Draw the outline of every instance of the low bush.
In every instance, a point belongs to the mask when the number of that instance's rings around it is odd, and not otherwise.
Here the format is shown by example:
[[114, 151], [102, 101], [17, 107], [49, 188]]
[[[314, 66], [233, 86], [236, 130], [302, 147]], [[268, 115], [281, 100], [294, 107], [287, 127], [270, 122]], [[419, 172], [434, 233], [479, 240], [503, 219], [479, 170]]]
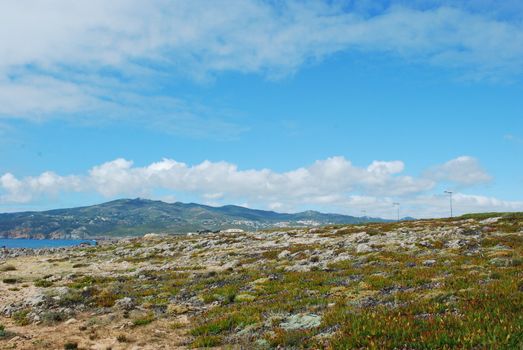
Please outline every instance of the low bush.
[[68, 342], [64, 345], [64, 349], [67, 350], [74, 350], [78, 349], [78, 343], [74, 342]]
[[17, 270], [15, 266], [11, 265], [4, 265], [0, 266], [0, 271], [2, 272], [15, 271]]
[[203, 335], [205, 336], [200, 336], [195, 339], [192, 344], [192, 347], [197, 348], [211, 347], [215, 347], [221, 345], [222, 343], [222, 338], [218, 336], [211, 336]]
[[151, 312], [151, 314], [147, 314], [146, 316], [139, 318], [133, 320], [133, 325], [136, 326], [143, 326], [152, 323], [154, 320], [154, 316]]
[[49, 312], [45, 312], [41, 317], [44, 324], [49, 325], [50, 325], [65, 321], [67, 317], [67, 315], [61, 312], [53, 311]]
[[48, 280], [43, 279], [39, 279], [34, 282], [34, 285], [37, 287], [47, 288], [52, 286], [53, 284], [54, 283]]
[[120, 343], [124, 343], [128, 342], [128, 338], [123, 334], [121, 334], [117, 336], [117, 341]]
[[26, 309], [27, 310], [22, 310], [15, 312], [12, 316], [12, 318], [16, 324], [20, 326], [24, 326], [30, 324], [30, 321], [28, 317], [30, 310]]
[[14, 284], [19, 283], [19, 280], [16, 278], [5, 278], [4, 280], [3, 278], [3, 283], [8, 284]]

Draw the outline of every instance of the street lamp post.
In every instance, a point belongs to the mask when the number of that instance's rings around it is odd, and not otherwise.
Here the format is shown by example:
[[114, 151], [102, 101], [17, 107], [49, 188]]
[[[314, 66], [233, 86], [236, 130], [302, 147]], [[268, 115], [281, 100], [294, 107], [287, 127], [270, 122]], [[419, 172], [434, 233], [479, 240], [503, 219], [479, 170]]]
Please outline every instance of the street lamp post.
[[453, 192], [451, 191], [445, 191], [443, 192], [449, 195], [450, 205], [450, 216], [452, 219], [453, 215], [453, 207], [452, 198]]
[[400, 203], [396, 202], [395, 203], [394, 201], [393, 206], [396, 206], [397, 208], [397, 220], [399, 223], [400, 219]]

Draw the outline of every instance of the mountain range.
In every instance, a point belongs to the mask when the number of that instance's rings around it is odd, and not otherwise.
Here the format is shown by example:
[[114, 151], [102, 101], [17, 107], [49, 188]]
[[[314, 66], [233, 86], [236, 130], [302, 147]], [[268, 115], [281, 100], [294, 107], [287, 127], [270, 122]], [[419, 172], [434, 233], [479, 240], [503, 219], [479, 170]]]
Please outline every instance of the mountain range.
[[384, 222], [388, 220], [376, 218], [321, 213], [316, 211], [306, 211], [292, 214], [252, 209], [233, 205], [215, 207], [192, 203], [172, 203], [136, 198], [138, 199], [121, 199], [97, 205], [82, 207], [35, 212], [0, 213], [0, 238], [89, 238], [139, 236], [150, 232], [173, 233], [184, 233], [202, 230], [216, 230], [238, 228], [250, 230], [297, 226], [313, 226], [331, 224], [348, 224], [370, 222]]

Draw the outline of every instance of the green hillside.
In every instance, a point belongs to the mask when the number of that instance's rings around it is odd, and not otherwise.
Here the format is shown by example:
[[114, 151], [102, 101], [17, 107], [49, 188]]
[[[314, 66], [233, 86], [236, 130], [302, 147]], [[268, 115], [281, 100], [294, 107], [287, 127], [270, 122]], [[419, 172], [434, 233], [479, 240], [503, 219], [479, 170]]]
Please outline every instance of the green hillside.
[[325, 214], [314, 211], [309, 211], [293, 214], [288, 214], [252, 209], [230, 205], [219, 207], [213, 207], [199, 204], [171, 203], [142, 199], [121, 199], [97, 205], [66, 209], [60, 209], [41, 212], [25, 212], [0, 214], [0, 237], [49, 238], [81, 238], [115, 236], [138, 236], [150, 232], [181, 233], [202, 230], [216, 230], [230, 228], [238, 228], [254, 230], [279, 227], [298, 226], [309, 226], [331, 224], [344, 224], [385, 221], [381, 219], [355, 217], [335, 214]]

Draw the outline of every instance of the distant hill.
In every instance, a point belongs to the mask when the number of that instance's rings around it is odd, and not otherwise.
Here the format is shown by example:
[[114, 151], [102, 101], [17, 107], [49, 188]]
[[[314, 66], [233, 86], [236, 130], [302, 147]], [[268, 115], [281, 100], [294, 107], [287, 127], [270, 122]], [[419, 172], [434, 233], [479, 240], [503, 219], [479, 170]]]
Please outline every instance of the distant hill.
[[364, 217], [360, 218], [351, 216], [335, 214], [326, 214], [314, 211], [308, 211], [292, 214], [279, 213], [271, 211], [257, 210], [231, 205], [215, 207], [191, 203], [171, 203], [142, 199], [121, 199], [97, 205], [66, 209], [61, 209], [38, 212], [0, 213], [0, 238], [75, 238], [137, 236], [150, 232], [183, 233], [200, 230], [215, 230], [231, 228], [254, 229], [260, 229], [295, 226], [310, 226], [332, 224], [347, 224], [369, 222], [383, 222], [387, 220], [376, 218]]

